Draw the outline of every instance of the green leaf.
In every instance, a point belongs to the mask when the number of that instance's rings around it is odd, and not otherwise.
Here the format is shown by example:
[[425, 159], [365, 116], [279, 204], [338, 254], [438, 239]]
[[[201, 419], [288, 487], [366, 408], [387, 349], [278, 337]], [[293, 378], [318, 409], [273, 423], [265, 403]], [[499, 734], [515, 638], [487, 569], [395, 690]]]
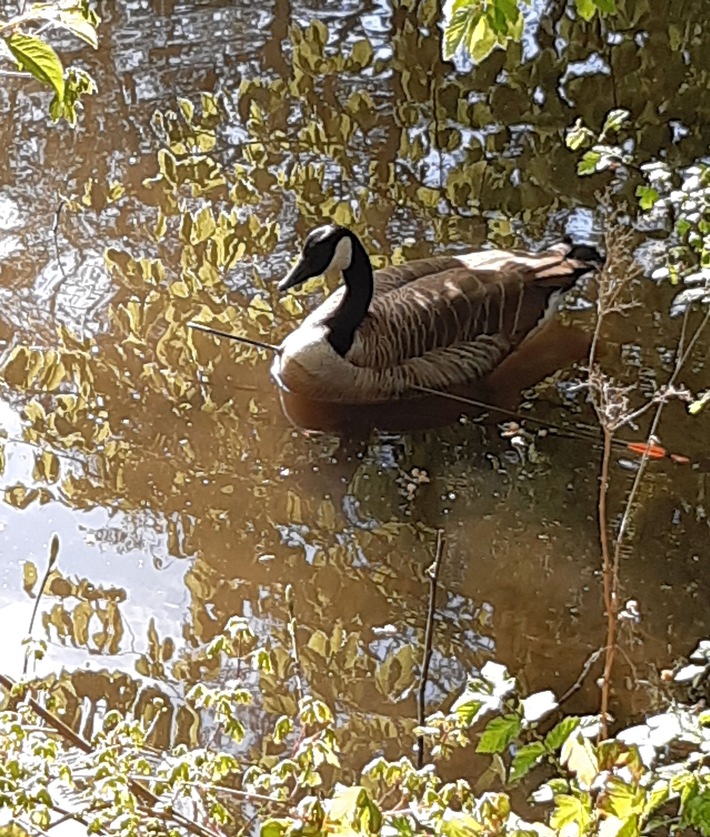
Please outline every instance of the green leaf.
[[695, 827], [703, 837], [710, 837], [710, 789], [706, 788], [701, 793], [697, 793], [696, 789], [684, 800], [681, 813], [681, 825]]
[[657, 784], [648, 792], [646, 801], [644, 806], [643, 813], [644, 818], [647, 818], [665, 803], [669, 798], [670, 794], [670, 790], [667, 782], [662, 781]]
[[[482, 17], [476, 25], [466, 46], [468, 51], [475, 62], [479, 63], [489, 55], [497, 45], [501, 44], [501, 40], [492, 26], [488, 17]], [[505, 42], [505, 38], [503, 38], [503, 43]]]
[[544, 740], [544, 744], [548, 752], [555, 752], [579, 726], [581, 718], [570, 716], [565, 718], [551, 730], [547, 734]]
[[602, 156], [600, 152], [593, 150], [589, 150], [583, 156], [577, 167], [579, 175], [586, 175], [595, 173], [597, 169], [597, 165], [601, 160]]
[[362, 808], [368, 798], [363, 786], [352, 786], [344, 789], [336, 793], [330, 802], [328, 810], [329, 819], [338, 822], [346, 821], [351, 824], [356, 814]]
[[597, 11], [597, 7], [594, 0], [576, 0], [576, 8], [579, 15], [586, 21], [592, 20]]
[[482, 16], [480, 4], [471, 0], [464, 0], [464, 2], [455, 3], [450, 19], [445, 29], [444, 40], [444, 59], [449, 60], [464, 46], [468, 47], [472, 40], [472, 36], [475, 28]]
[[72, 125], [76, 125], [77, 117], [77, 104], [82, 96], [96, 92], [96, 86], [91, 76], [80, 68], [70, 67], [66, 75], [64, 95], [60, 100], [56, 94], [50, 106], [50, 115], [55, 121], [63, 117]]
[[521, 16], [517, 4], [516, 0], [497, 0], [488, 4], [486, 13], [486, 17], [490, 26], [496, 34], [506, 37], [511, 36]]
[[18, 33], [14, 33], [4, 40], [17, 61], [20, 68], [31, 73], [38, 80], [54, 89], [56, 97], [59, 101], [63, 100], [65, 87], [63, 66], [57, 54], [51, 46], [37, 37]]
[[606, 783], [604, 789], [604, 808], [621, 820], [626, 820], [643, 812], [645, 801], [645, 792], [639, 788], [628, 785], [617, 777], [611, 776]]
[[681, 237], [684, 237], [691, 228], [691, 224], [685, 218], [680, 218], [676, 225], [676, 230]]
[[287, 831], [291, 824], [292, 820], [282, 819], [267, 819], [262, 823], [260, 831], [260, 837], [282, 837]]
[[594, 0], [595, 5], [600, 12], [604, 14], [612, 14], [616, 12], [615, 0]]
[[460, 814], [442, 820], [439, 826], [439, 829], [444, 837], [473, 837], [484, 833], [485, 829], [484, 825], [476, 820], [470, 815], [460, 815]]
[[555, 808], [550, 819], [550, 825], [559, 831], [569, 824], [577, 825], [577, 834], [585, 834], [590, 821], [590, 799], [588, 794], [583, 794], [578, 797], [567, 794], [561, 794], [555, 797]]
[[528, 774], [531, 769], [540, 761], [547, 751], [545, 745], [541, 742], [534, 742], [519, 749], [514, 758], [510, 768], [509, 781], [514, 782], [518, 781]]
[[574, 737], [569, 737], [564, 744], [560, 756], [561, 760], [570, 772], [574, 774], [582, 785], [590, 787], [594, 781], [599, 771], [598, 757], [591, 743], [578, 732]]
[[630, 117], [630, 111], [623, 109], [612, 109], [607, 116], [602, 131], [602, 135], [604, 135], [610, 131], [618, 131]]
[[660, 198], [659, 192], [655, 188], [639, 185], [636, 190], [636, 195], [639, 199], [639, 205], [642, 210], [650, 210]]
[[575, 125], [571, 128], [567, 130], [565, 141], [567, 147], [572, 150], [577, 150], [588, 143], [594, 136], [593, 132], [584, 126], [581, 119], [577, 119]]
[[516, 736], [520, 732], [521, 726], [521, 719], [516, 715], [506, 715], [506, 716], [495, 718], [488, 724], [482, 734], [476, 750], [479, 753], [500, 753], [504, 751], [508, 745]]
[[96, 49], [99, 44], [96, 34], [96, 28], [101, 21], [95, 11], [89, 7], [88, 3], [84, 2], [72, 8], [64, 9], [58, 6], [35, 6], [33, 10], [38, 16], [50, 21], [56, 25], [61, 27]]
[[457, 714], [462, 725], [467, 726], [471, 726], [477, 718], [480, 710], [483, 705], [482, 701], [473, 699], [455, 703], [452, 709]]

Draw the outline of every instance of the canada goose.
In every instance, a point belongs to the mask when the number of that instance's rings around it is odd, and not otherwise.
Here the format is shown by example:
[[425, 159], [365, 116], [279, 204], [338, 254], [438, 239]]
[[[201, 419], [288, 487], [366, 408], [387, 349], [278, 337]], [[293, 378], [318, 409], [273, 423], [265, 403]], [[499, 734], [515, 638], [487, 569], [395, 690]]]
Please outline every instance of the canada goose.
[[416, 395], [418, 386], [444, 391], [486, 377], [548, 319], [560, 298], [582, 276], [598, 269], [602, 260], [595, 248], [562, 243], [540, 253], [492, 249], [463, 255], [431, 257], [375, 271], [359, 238], [348, 228], [328, 224], [309, 232], [299, 261], [277, 287], [283, 292], [327, 271], [340, 270], [345, 281], [283, 341], [273, 363], [272, 374], [280, 386], [295, 394], [325, 402], [376, 403]]

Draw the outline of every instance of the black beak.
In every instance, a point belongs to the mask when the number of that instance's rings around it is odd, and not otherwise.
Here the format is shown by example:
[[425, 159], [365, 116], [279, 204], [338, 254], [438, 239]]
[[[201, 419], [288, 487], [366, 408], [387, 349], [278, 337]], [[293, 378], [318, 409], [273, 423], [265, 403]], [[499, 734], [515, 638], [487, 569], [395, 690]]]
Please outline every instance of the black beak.
[[301, 258], [284, 279], [278, 285], [278, 290], [282, 292], [299, 285], [316, 275], [311, 268], [305, 259]]

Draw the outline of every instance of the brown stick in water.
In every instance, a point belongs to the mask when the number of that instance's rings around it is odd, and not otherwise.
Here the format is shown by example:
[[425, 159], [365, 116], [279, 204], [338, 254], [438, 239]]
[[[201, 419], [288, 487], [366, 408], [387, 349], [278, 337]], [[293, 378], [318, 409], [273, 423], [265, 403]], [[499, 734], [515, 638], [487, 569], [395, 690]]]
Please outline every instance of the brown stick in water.
[[[417, 702], [418, 706], [418, 726], [423, 726], [425, 722], [425, 696], [430, 664], [432, 655], [432, 650], [438, 579], [445, 546], [444, 530], [438, 528], [434, 562], [428, 571], [430, 579], [430, 588], [429, 603], [425, 633], [424, 655]], [[424, 764], [424, 737], [420, 735], [417, 742], [418, 750], [417, 765], [420, 770]]]
[[198, 322], [191, 321], [187, 323], [188, 327], [216, 336], [230, 339], [255, 348], [271, 351], [277, 354], [281, 353], [281, 347], [270, 343], [219, 330]]

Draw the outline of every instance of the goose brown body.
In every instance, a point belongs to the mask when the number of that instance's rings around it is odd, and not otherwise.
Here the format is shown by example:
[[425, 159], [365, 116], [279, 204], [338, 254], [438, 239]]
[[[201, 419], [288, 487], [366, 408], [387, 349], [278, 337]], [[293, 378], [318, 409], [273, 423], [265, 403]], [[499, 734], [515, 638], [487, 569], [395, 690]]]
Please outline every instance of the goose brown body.
[[[571, 288], [580, 276], [594, 271], [598, 257], [593, 248], [576, 248], [564, 243], [537, 254], [520, 251], [486, 250], [465, 255], [432, 257], [372, 272], [368, 258], [357, 238], [347, 229], [334, 227], [324, 228], [348, 243], [331, 257], [328, 266], [342, 269], [346, 284], [328, 297], [281, 345], [272, 370], [277, 382], [289, 391], [317, 400], [353, 403], [375, 403], [416, 395], [418, 385], [445, 391], [485, 377], [532, 335], [554, 310], [558, 296]], [[293, 273], [300, 271], [296, 280], [289, 278], [281, 285], [288, 287], [320, 272], [316, 263], [309, 268], [306, 251]], [[347, 313], [358, 306], [363, 315], [353, 327], [358, 312]]]

